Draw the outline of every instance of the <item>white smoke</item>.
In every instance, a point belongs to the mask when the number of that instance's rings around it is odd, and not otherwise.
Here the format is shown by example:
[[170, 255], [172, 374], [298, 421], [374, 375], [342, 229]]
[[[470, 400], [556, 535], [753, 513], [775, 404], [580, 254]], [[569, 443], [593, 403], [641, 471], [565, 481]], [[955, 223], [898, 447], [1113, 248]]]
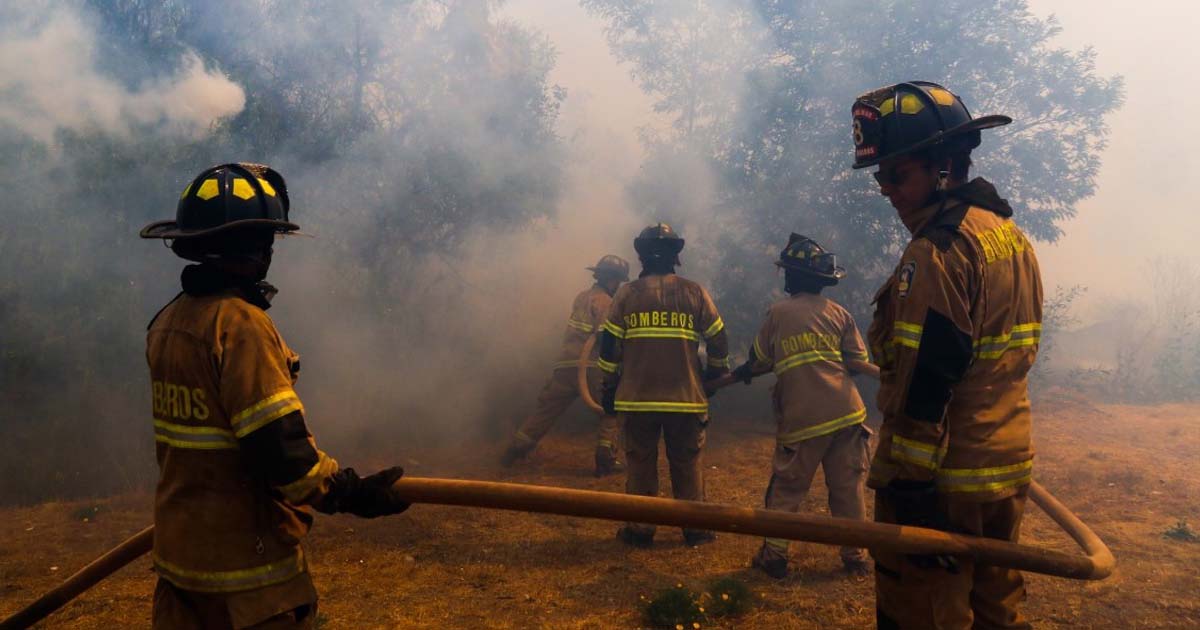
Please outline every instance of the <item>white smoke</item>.
[[58, 7], [48, 16], [31, 8], [25, 15], [8, 13], [0, 28], [0, 125], [19, 130], [49, 145], [58, 131], [98, 131], [125, 137], [134, 127], [154, 126], [170, 133], [194, 137], [207, 131], [218, 119], [241, 112], [246, 100], [242, 88], [218, 71], [208, 69], [196, 54], [186, 51], [173, 76], [147, 78], [133, 90], [100, 72], [98, 66], [97, 30], [77, 11]]

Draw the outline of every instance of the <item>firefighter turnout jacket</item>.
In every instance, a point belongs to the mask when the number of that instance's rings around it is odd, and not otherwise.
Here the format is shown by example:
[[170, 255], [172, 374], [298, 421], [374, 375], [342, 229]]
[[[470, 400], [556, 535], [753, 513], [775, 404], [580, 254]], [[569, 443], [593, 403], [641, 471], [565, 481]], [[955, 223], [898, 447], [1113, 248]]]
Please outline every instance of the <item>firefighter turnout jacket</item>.
[[820, 295], [802, 292], [774, 303], [769, 309], [753, 346], [755, 372], [772, 368], [777, 378], [773, 395], [778, 424], [777, 443], [782, 446], [792, 447], [801, 442], [832, 433], [843, 428], [863, 423], [867, 415], [865, 405], [844, 363], [848, 360], [868, 361], [867, 351], [853, 317], [839, 304]]
[[146, 356], [151, 373], [153, 421], [160, 475], [155, 498], [154, 565], [160, 576], [183, 591], [230, 594], [274, 587], [259, 603], [241, 601], [234, 617], [245, 621], [269, 616], [316, 600], [300, 541], [312, 524], [310, 505], [318, 503], [328, 490], [329, 477], [337, 470], [337, 463], [318, 449], [303, 420], [303, 406], [293, 387], [299, 368], [298, 356], [287, 347], [265, 310], [266, 301], [234, 287], [188, 292], [188, 272], [205, 266], [190, 266], [184, 275], [184, 292], [164, 308], [149, 325]]
[[636, 280], [622, 286], [615, 295], [603, 329], [615, 342], [603, 342], [598, 365], [606, 374], [606, 388], [616, 381], [615, 408], [618, 412], [650, 412], [707, 413], [708, 403], [703, 386], [698, 350], [700, 341], [706, 342], [707, 367], [713, 371], [728, 370], [728, 344], [723, 322], [710, 295], [698, 283], [670, 274], [644, 274]]
[[[562, 347], [558, 359], [554, 364], [554, 369], [578, 367], [582, 349], [588, 338], [600, 331], [613, 298], [598, 284], [576, 295], [563, 337]], [[592, 350], [587, 363], [588, 367], [594, 367], [599, 351], [598, 345]]]
[[936, 481], [939, 492], [955, 499], [986, 502], [1014, 495], [1031, 480], [1033, 454], [1027, 376], [1035, 360], [1040, 338], [1043, 294], [1038, 263], [1029, 240], [1011, 219], [1012, 210], [989, 182], [979, 178], [947, 191], [945, 202], [934, 203], [904, 221], [914, 235], [892, 276], [875, 296], [875, 315], [868, 335], [872, 353], [882, 372], [877, 404], [884, 416], [879, 445], [870, 471], [869, 486], [880, 490], [894, 479]]

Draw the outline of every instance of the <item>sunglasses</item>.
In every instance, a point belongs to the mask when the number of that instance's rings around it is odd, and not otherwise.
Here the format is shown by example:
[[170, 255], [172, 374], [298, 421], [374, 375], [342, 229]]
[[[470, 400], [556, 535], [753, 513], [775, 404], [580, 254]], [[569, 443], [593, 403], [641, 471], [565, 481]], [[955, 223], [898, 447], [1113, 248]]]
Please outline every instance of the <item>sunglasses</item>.
[[918, 168], [911, 168], [902, 171], [895, 167], [887, 168], [880, 167], [880, 169], [872, 174], [877, 183], [881, 186], [889, 186], [897, 187], [903, 185], [913, 173], [921, 169]]

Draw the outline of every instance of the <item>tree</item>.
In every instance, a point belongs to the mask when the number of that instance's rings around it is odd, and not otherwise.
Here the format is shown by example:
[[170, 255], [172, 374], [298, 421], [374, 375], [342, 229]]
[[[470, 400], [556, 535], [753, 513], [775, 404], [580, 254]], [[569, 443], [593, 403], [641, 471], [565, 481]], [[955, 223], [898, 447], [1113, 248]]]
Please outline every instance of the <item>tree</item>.
[[[1006, 113], [1017, 121], [1007, 129], [985, 133], [983, 146], [975, 152], [977, 171], [993, 180], [1018, 211], [1016, 219], [1033, 238], [1053, 242], [1061, 233], [1060, 222], [1075, 215], [1076, 204], [1092, 194], [1108, 129], [1104, 118], [1122, 104], [1121, 78], [1097, 76], [1092, 49], [1075, 53], [1052, 46], [1058, 23], [1033, 17], [1024, 0], [936, 0], [865, 2], [802, 0], [699, 0], [689, 3], [702, 13], [718, 5], [756, 18], [738, 22], [742, 31], [728, 40], [743, 42], [755, 63], [742, 68], [742, 90], [732, 99], [725, 95], [708, 102], [725, 110], [708, 118], [717, 122], [700, 152], [711, 162], [716, 191], [710, 225], [734, 225], [716, 255], [714, 285], [728, 322], [743, 338], [751, 333], [776, 281], [765, 252], [781, 248], [790, 230], [803, 232], [840, 254], [852, 273], [837, 295], [862, 316], [872, 291], [890, 271], [907, 234], [865, 173], [851, 173], [850, 106], [857, 95], [875, 87], [910, 79], [933, 80], [957, 91], [974, 113]], [[677, 2], [583, 0], [584, 4], [609, 21], [609, 42], [617, 56], [632, 63], [643, 87], [680, 112], [680, 85], [653, 77], [687, 74], [680, 55], [660, 51], [678, 38], [653, 18], [658, 7]], [[658, 45], [627, 46], [629, 37]]]

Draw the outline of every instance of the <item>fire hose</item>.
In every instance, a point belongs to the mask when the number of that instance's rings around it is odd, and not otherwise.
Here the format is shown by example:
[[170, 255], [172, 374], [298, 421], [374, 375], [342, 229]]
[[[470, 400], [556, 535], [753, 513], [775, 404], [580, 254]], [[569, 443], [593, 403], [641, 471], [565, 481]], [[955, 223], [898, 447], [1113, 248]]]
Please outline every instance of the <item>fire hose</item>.
[[[394, 488], [405, 501], [646, 523], [835, 545], [860, 547], [905, 554], [945, 554], [967, 556], [981, 563], [1072, 579], [1101, 580], [1111, 575], [1116, 559], [1093, 531], [1037, 482], [1031, 482], [1028, 496], [1078, 544], [1085, 555], [1077, 555], [1011, 542], [914, 527], [679, 500], [523, 484], [429, 478], [401, 478]], [[1, 622], [0, 630], [26, 628], [43, 619], [113, 573], [150, 551], [153, 541], [153, 527], [148, 527], [86, 566], [34, 602]], [[578, 373], [579, 390], [584, 401], [597, 412], [603, 412], [589, 393], [586, 361], [596, 338], [591, 336], [582, 350]], [[718, 388], [738, 381], [728, 375], [707, 385]]]
[[[681, 500], [522, 484], [429, 478], [401, 478], [394, 488], [403, 499], [410, 502], [529, 512], [693, 528], [843, 546], [851, 546], [909, 554], [948, 554], [972, 557], [976, 562], [1072, 579], [1099, 580], [1111, 575], [1116, 561], [1107, 547], [1087, 526], [1036, 482], [1031, 483], [1029, 497], [1084, 549], [1084, 556], [1004, 541], [913, 527]], [[0, 630], [26, 628], [46, 617], [110, 575], [151, 550], [154, 530], [150, 526], [69, 577], [65, 582], [0, 623]]]

